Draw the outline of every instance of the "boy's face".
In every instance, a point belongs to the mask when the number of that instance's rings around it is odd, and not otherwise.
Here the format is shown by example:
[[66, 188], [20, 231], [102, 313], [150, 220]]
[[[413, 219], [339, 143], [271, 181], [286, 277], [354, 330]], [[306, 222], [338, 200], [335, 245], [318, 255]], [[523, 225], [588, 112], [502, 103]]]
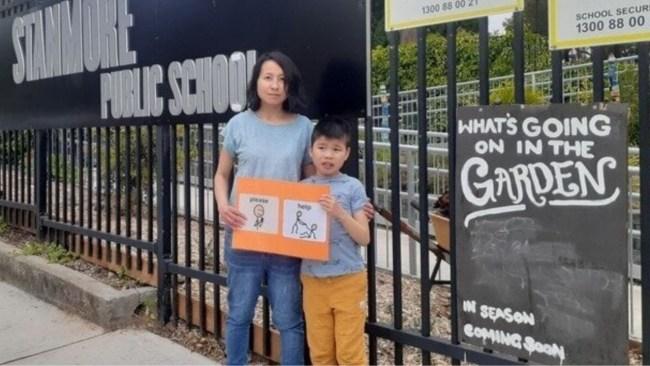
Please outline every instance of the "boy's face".
[[334, 176], [339, 174], [341, 168], [347, 159], [350, 153], [350, 148], [347, 147], [345, 139], [328, 138], [321, 136], [315, 140], [311, 147], [310, 155], [311, 155], [317, 174], [321, 176]]

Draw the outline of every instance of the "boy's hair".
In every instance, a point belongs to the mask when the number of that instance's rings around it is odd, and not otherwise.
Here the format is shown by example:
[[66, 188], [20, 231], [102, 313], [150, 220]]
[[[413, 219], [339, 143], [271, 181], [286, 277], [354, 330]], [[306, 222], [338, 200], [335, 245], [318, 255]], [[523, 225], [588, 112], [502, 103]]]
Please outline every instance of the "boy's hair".
[[329, 117], [325, 117], [316, 124], [312, 133], [311, 144], [313, 145], [316, 140], [321, 137], [332, 139], [344, 139], [345, 141], [346, 147], [350, 148], [351, 136], [351, 132], [350, 123], [344, 118], [336, 116]]
[[262, 65], [267, 61], [271, 60], [277, 63], [283, 71], [287, 97], [283, 104], [283, 108], [286, 112], [295, 113], [301, 112], [305, 109], [306, 105], [304, 98], [302, 83], [302, 77], [295, 63], [286, 55], [279, 51], [273, 51], [262, 54], [258, 59], [252, 71], [252, 75], [247, 88], [247, 105], [252, 111], [257, 111], [261, 105], [261, 101], [257, 92], [257, 84], [261, 71]]

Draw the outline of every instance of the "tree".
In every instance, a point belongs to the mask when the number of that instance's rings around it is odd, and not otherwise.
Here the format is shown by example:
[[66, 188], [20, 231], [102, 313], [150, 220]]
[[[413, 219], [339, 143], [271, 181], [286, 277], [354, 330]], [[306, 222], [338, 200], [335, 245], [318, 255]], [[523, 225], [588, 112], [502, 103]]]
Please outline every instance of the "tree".
[[388, 42], [385, 30], [384, 12], [384, 8], [385, 4], [383, 0], [376, 0], [372, 1], [371, 14], [371, 47], [374, 48], [378, 46], [386, 46]]
[[544, 37], [548, 37], [548, 6], [547, 4], [548, 0], [525, 0], [524, 16], [525, 22], [529, 25], [532, 32]]
[[[457, 76], [459, 82], [478, 79], [478, 34], [461, 28], [457, 33]], [[446, 62], [447, 43], [445, 36], [432, 32], [427, 34], [426, 43], [427, 86], [444, 85], [447, 77]], [[494, 77], [512, 74], [513, 57], [512, 44], [513, 34], [512, 27], [506, 27], [504, 35], [490, 37], [490, 76]], [[525, 36], [526, 53], [525, 58], [526, 72], [550, 68], [550, 53], [548, 52], [546, 39], [527, 30]], [[399, 46], [400, 67], [399, 72], [400, 90], [414, 89], [416, 84], [417, 66], [417, 46], [413, 43], [406, 43]], [[389, 57], [389, 51], [387, 46], [378, 46], [372, 50], [372, 87], [373, 93], [377, 93], [381, 85], [388, 85]]]

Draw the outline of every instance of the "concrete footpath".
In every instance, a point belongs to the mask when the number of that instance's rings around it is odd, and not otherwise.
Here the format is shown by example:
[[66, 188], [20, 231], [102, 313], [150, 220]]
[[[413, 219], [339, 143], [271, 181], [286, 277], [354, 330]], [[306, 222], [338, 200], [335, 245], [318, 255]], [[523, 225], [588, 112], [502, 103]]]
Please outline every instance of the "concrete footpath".
[[32, 296], [15, 287], [0, 281], [0, 365], [44, 364], [73, 365], [191, 365], [215, 364], [214, 361], [192, 352], [169, 340], [143, 330], [133, 329], [125, 329], [114, 331], [109, 331], [77, 316], [63, 311]]
[[155, 288], [143, 287], [125, 290], [117, 290], [84, 274], [61, 265], [49, 263], [42, 257], [21, 255], [16, 248], [0, 240], [0, 364], [116, 365], [135, 364], [149, 365], [212, 364], [216, 363], [169, 340], [144, 330], [136, 329], [119, 329], [130, 324], [135, 309], [146, 300], [155, 295]]

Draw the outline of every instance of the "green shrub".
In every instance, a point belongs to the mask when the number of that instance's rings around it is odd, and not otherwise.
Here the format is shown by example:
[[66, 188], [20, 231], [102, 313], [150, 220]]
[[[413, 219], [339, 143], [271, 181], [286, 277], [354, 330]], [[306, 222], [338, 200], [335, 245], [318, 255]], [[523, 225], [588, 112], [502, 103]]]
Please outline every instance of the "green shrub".
[[49, 263], [65, 264], [77, 259], [78, 255], [67, 250], [61, 246], [54, 243], [45, 243], [34, 241], [26, 243], [21, 252], [25, 255], [32, 255], [46, 258]]
[[4, 217], [0, 217], [0, 235], [5, 235], [9, 232], [10, 228], [9, 224], [5, 221]]
[[[426, 86], [432, 86], [445, 85], [447, 78], [447, 39], [439, 33], [429, 33], [426, 38]], [[478, 33], [459, 28], [457, 32], [457, 78], [458, 82], [474, 80], [478, 79], [478, 63], [479, 59], [478, 44]], [[511, 75], [513, 66], [512, 49], [513, 31], [510, 25], [506, 30], [504, 35], [490, 37], [489, 55], [490, 73], [491, 77]], [[525, 72], [550, 68], [550, 54], [548, 50], [546, 38], [532, 32], [526, 27], [525, 38]], [[415, 89], [417, 73], [417, 48], [415, 43], [406, 43], [399, 46], [399, 58], [400, 68], [398, 72], [400, 90]], [[389, 46], [377, 46], [372, 51], [372, 94], [377, 94], [380, 89], [381, 85], [389, 86]]]
[[[502, 87], [493, 90], [490, 95], [490, 103], [495, 105], [508, 104], [515, 104], [514, 88], [513, 83], [509, 82]], [[539, 92], [535, 90], [530, 87], [526, 87], [524, 92], [525, 104], [541, 104], [545, 103], [545, 99], [543, 95]]]

